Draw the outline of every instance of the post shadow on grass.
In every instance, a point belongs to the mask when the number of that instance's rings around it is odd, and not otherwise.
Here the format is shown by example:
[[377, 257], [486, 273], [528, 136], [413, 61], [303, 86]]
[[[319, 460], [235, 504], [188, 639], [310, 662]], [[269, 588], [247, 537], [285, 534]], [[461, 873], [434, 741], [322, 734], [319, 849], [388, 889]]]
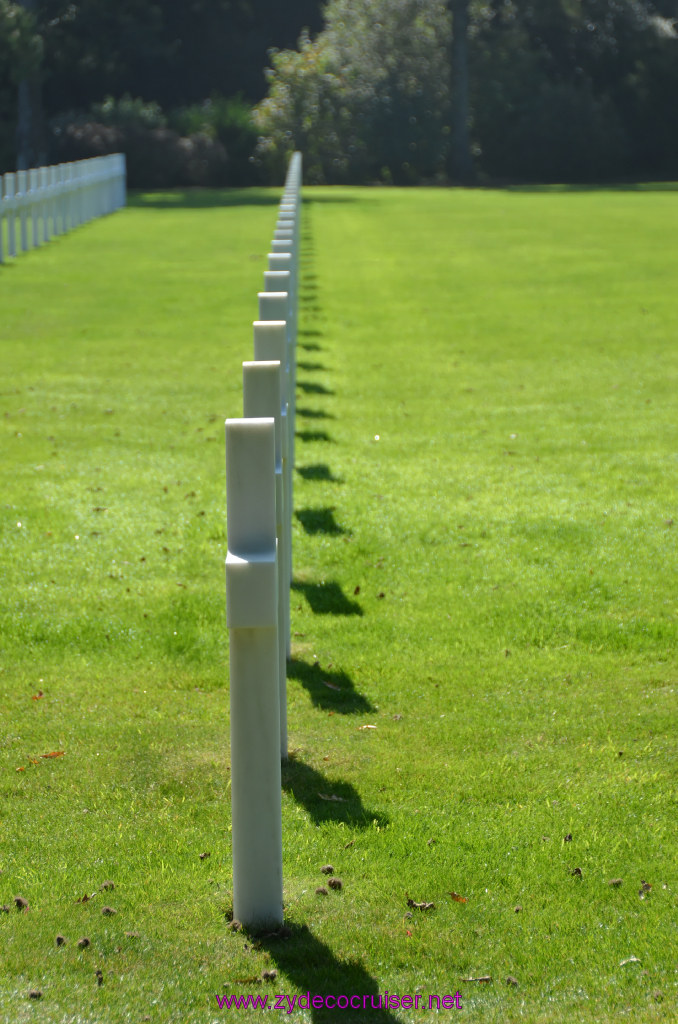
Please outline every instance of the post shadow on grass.
[[312, 481], [342, 483], [344, 479], [334, 476], [329, 466], [324, 463], [319, 463], [301, 467], [295, 467], [296, 471], [304, 480]]
[[287, 676], [300, 682], [309, 695], [315, 707], [341, 714], [359, 714], [374, 713], [377, 709], [365, 696], [356, 691], [354, 682], [346, 672], [321, 668], [318, 662], [309, 663], [293, 657], [287, 664]]
[[365, 807], [359, 793], [351, 783], [327, 777], [321, 772], [292, 756], [281, 766], [282, 789], [291, 795], [297, 803], [303, 806], [315, 824], [326, 822], [343, 823], [353, 828], [363, 829], [372, 827], [374, 822], [381, 829], [389, 825], [389, 818], [383, 814]]
[[322, 534], [338, 536], [350, 533], [335, 520], [333, 507], [324, 507], [322, 508], [314, 508], [300, 509], [295, 512], [295, 516], [301, 524], [305, 532], [310, 535]]
[[326, 431], [318, 430], [304, 430], [300, 431], [295, 431], [295, 437], [304, 442], [332, 442], [332, 438]]
[[320, 410], [297, 406], [296, 411], [296, 416], [309, 419], [336, 419], [335, 415], [324, 410]]
[[349, 599], [344, 593], [340, 585], [334, 581], [317, 583], [293, 581], [291, 585], [291, 590], [303, 593], [314, 614], [328, 614], [344, 616], [358, 615], [363, 616], [363, 609], [358, 603]]
[[297, 347], [308, 352], [318, 352], [324, 349], [318, 342], [302, 339], [311, 339], [324, 337], [324, 332], [318, 329], [310, 328], [297, 330]]
[[324, 364], [312, 362], [308, 362], [297, 360], [296, 365], [298, 369], [300, 369], [311, 372], [314, 371], [320, 371], [328, 369], [324, 365]]
[[317, 382], [305, 381], [297, 381], [296, 384], [297, 388], [305, 394], [332, 395], [336, 392]]
[[181, 209], [208, 209], [222, 207], [257, 206], [279, 206], [280, 197], [269, 190], [253, 188], [183, 188], [185, 189], [147, 190], [132, 190], [127, 192], [127, 206], [152, 210]]
[[[294, 923], [287, 926], [281, 932], [260, 936], [256, 942], [257, 947], [266, 950], [282, 975], [305, 994], [310, 993], [311, 999], [310, 1013], [313, 1024], [334, 1024], [340, 1018], [368, 1024], [399, 1024], [398, 1019], [387, 1009], [382, 1009], [383, 997], [380, 993], [378, 981], [358, 961], [341, 959], [334, 954], [330, 947], [315, 936], [307, 926]], [[313, 995], [320, 996], [335, 995], [360, 996], [360, 1007], [346, 1013], [343, 1008], [313, 1006]], [[331, 898], [340, 904], [342, 893], [331, 893]]]

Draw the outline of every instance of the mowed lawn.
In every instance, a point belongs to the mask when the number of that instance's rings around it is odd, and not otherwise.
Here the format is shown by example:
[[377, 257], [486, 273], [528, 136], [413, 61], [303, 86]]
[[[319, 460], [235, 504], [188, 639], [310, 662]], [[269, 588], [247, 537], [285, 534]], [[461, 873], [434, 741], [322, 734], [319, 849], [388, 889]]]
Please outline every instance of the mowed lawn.
[[[218, 1006], [225, 996], [285, 997], [285, 1020], [376, 1024], [458, 1018], [488, 1024], [675, 1020], [678, 1013], [677, 580], [678, 205], [673, 190], [509, 191], [310, 189], [305, 191], [298, 369], [291, 661], [288, 681], [290, 760], [282, 772], [286, 936], [252, 936], [231, 927], [228, 655], [224, 585], [225, 531], [224, 418], [242, 414], [241, 362], [252, 357], [252, 327], [280, 191], [136, 195], [126, 209], [0, 267], [0, 586], [0, 908], [0, 1022], [257, 1022], [263, 1009]], [[305, 994], [359, 996], [360, 1008], [300, 1007], [290, 1000]], [[343, 887], [320, 894], [330, 864]]]

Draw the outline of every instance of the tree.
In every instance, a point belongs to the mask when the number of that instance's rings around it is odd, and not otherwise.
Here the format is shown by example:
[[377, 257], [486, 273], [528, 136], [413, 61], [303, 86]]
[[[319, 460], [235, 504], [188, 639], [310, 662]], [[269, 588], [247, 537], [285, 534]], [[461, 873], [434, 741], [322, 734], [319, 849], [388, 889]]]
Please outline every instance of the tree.
[[[470, 33], [473, 58], [472, 105], [474, 116], [474, 142], [480, 150], [479, 163], [489, 178], [585, 181], [620, 178], [639, 169], [638, 146], [644, 124], [663, 125], [664, 152], [671, 146], [671, 94], [675, 90], [677, 71], [670, 72], [674, 85], [670, 89], [666, 71], [676, 67], [675, 58], [659, 60], [657, 51], [676, 53], [672, 39], [657, 40], [658, 5], [644, 0], [487, 0], [471, 7]], [[663, 91], [655, 87], [661, 68]], [[643, 94], [653, 96], [654, 104], [645, 101]]]
[[450, 165], [453, 178], [463, 184], [471, 184], [475, 178], [470, 136], [469, 33], [469, 8], [470, 0], [451, 0], [450, 4], [452, 17], [451, 63], [453, 79], [452, 100], [452, 141]]
[[304, 34], [297, 50], [273, 54], [268, 97], [259, 105], [256, 116], [262, 136], [261, 151], [273, 159], [293, 148], [304, 149], [306, 174], [318, 181], [362, 181], [380, 179], [408, 184], [443, 173], [448, 140], [445, 129], [449, 94], [448, 52], [450, 32], [449, 14], [442, 0], [332, 0], [325, 7], [325, 27], [315, 40]]
[[[0, 87], [5, 92], [7, 105], [12, 103], [11, 95], [16, 106], [16, 139], [18, 152], [17, 167], [23, 169], [39, 163], [44, 153], [40, 98], [40, 70], [42, 58], [42, 43], [38, 33], [34, 11], [36, 0], [21, 0], [17, 3], [0, 0]], [[10, 163], [11, 158], [6, 151], [3, 162]]]

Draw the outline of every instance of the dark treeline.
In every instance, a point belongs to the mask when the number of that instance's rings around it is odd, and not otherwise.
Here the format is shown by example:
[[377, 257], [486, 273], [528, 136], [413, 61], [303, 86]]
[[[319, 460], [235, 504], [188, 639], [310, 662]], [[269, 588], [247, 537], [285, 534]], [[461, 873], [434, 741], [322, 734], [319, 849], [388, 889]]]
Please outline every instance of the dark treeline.
[[0, 0], [0, 171], [120, 150], [127, 152], [130, 184], [142, 187], [280, 181], [289, 151], [303, 150], [307, 179], [320, 182], [417, 182], [594, 181], [639, 177], [678, 178], [678, 0], [327, 0], [162, 0]]

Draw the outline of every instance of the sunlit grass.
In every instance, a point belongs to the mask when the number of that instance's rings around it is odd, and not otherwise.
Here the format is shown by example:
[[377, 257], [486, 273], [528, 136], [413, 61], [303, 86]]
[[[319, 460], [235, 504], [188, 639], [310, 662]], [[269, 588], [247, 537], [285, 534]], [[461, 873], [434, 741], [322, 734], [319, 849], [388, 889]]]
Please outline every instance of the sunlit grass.
[[[231, 906], [223, 419], [241, 413], [241, 361], [251, 353], [251, 325], [278, 197], [274, 192], [215, 193], [137, 197], [132, 207], [1, 267], [0, 418], [3, 445], [0, 634], [0, 906], [2, 1021], [169, 1021], [258, 1020], [261, 1010], [219, 1010], [214, 993], [344, 993], [461, 994], [464, 1016], [477, 1022], [672, 1021], [678, 1009], [676, 795], [676, 424], [675, 197], [670, 192], [474, 193], [427, 190], [308, 190], [305, 208], [294, 520], [293, 654], [288, 682], [291, 759], [282, 776], [287, 939], [253, 939], [225, 928]], [[296, 1020], [411, 1021], [433, 1019], [425, 1010], [349, 1011], [294, 1010]], [[341, 891], [316, 896], [327, 862], [344, 881]], [[270, 986], [255, 980], [273, 966], [279, 974]], [[14, 909], [17, 894], [31, 903], [26, 914]]]

